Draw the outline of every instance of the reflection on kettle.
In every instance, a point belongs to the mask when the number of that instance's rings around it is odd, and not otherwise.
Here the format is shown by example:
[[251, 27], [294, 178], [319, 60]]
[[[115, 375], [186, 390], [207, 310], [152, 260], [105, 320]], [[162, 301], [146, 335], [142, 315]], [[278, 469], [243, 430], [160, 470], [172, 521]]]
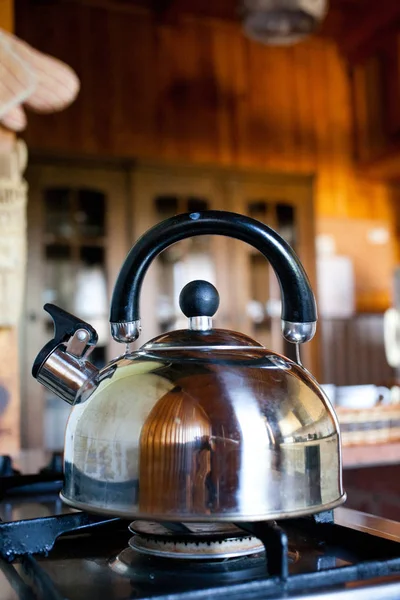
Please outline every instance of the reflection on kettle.
[[[97, 340], [96, 331], [88, 324], [52, 305], [45, 306], [56, 324], [54, 338], [40, 352], [33, 366], [34, 377], [73, 406], [66, 432], [64, 501], [78, 509], [133, 518], [186, 521], [244, 521], [293, 517], [329, 509], [341, 504], [346, 499], [342, 488], [340, 437], [336, 416], [326, 396], [310, 373], [299, 364], [266, 349], [248, 336], [236, 332], [213, 328], [212, 318], [219, 306], [219, 294], [211, 283], [199, 279], [186, 285], [180, 293], [180, 308], [188, 320], [188, 327], [160, 335], [133, 352], [128, 352], [99, 371], [87, 359]], [[282, 333], [288, 341], [300, 345], [314, 336], [316, 321], [315, 300], [303, 267], [289, 245], [269, 227], [248, 217], [221, 211], [206, 211], [176, 216], [150, 229], [132, 248], [120, 272], [113, 294], [110, 319], [113, 338], [126, 345], [139, 337], [141, 328], [139, 312], [140, 290], [148, 267], [161, 251], [176, 242], [192, 236], [217, 234], [233, 237], [253, 245], [269, 260], [279, 280], [282, 292]]]

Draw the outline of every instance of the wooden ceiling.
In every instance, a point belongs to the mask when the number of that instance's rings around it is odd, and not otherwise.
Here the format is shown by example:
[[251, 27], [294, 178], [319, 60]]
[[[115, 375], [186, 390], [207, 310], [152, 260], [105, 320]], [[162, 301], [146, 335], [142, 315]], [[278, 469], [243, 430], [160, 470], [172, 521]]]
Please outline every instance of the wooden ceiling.
[[[334, 39], [344, 53], [350, 58], [356, 58], [361, 48], [372, 41], [375, 36], [387, 27], [400, 26], [400, 0], [329, 0], [329, 12], [319, 32], [320, 35]], [[172, 20], [183, 15], [232, 21], [240, 21], [240, 0], [105, 0], [110, 4], [116, 5], [133, 6], [153, 11], [158, 18]]]

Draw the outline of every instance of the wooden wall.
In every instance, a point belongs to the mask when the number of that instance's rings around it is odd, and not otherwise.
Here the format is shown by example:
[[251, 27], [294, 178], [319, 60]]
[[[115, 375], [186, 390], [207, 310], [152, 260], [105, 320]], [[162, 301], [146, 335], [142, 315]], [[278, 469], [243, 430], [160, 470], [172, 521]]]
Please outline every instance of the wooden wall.
[[[38, 48], [66, 61], [75, 68], [83, 83], [79, 99], [67, 110], [58, 115], [30, 116], [26, 138], [31, 149], [61, 153], [155, 159], [226, 165], [275, 171], [316, 173], [315, 187], [317, 226], [319, 217], [365, 219], [383, 221], [392, 232], [393, 204], [388, 186], [358, 177], [353, 166], [352, 149], [351, 95], [347, 67], [332, 42], [319, 38], [288, 48], [270, 48], [245, 40], [238, 25], [232, 22], [178, 17], [172, 22], [163, 22], [144, 12], [136, 12], [125, 4], [114, 3], [112, 8], [90, 6], [83, 3], [40, 4], [17, 0], [16, 25], [17, 33]], [[358, 307], [366, 310], [384, 309], [389, 301], [389, 281], [387, 288], [364, 298]]]

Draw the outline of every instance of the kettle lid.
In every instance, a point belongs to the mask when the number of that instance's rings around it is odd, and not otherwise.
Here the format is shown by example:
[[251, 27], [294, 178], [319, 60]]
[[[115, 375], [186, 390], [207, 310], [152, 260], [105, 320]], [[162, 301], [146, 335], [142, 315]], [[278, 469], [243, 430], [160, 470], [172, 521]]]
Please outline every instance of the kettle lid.
[[179, 297], [179, 304], [182, 311], [188, 319], [188, 329], [171, 331], [157, 336], [142, 346], [142, 350], [148, 350], [172, 348], [188, 348], [193, 347], [205, 349], [215, 347], [232, 349], [236, 347], [243, 349], [245, 347], [259, 347], [263, 346], [245, 334], [222, 329], [214, 329], [212, 325], [212, 319], [219, 306], [219, 295], [217, 289], [209, 282], [202, 280], [196, 280], [187, 284], [182, 290]]

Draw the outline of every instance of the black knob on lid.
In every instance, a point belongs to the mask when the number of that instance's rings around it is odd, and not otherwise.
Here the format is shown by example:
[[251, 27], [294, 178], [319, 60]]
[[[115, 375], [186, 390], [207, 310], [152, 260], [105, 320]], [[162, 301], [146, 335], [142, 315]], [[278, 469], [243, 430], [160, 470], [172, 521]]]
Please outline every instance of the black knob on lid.
[[179, 298], [179, 304], [182, 311], [187, 318], [202, 316], [213, 317], [219, 306], [219, 295], [217, 289], [209, 282], [202, 280], [197, 280], [189, 283], [182, 289]]

